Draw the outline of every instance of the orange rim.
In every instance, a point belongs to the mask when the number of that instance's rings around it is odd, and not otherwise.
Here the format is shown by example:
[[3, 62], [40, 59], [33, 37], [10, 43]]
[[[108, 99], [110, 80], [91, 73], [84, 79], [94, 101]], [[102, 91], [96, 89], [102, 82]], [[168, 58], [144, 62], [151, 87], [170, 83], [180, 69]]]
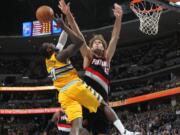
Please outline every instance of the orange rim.
[[144, 0], [133, 0], [129, 3], [133, 4], [142, 2]]
[[140, 10], [136, 9], [132, 9], [138, 11], [139, 12], [150, 13], [151, 12], [160, 11], [164, 8], [158, 7], [154, 9], [146, 10], [147, 9], [142, 10], [138, 9]]
[[[145, 12], [145, 13], [149, 13], [150, 12], [160, 11], [163, 10], [163, 7], [157, 5], [157, 7], [153, 9], [147, 10], [145, 8], [144, 10], [140, 10], [141, 9], [137, 10], [137, 9], [133, 8], [133, 10], [139, 11], [138, 12]], [[142, 2], [143, 0], [133, 0], [130, 2], [130, 5], [133, 5]], [[132, 8], [131, 9], [132, 9]]]

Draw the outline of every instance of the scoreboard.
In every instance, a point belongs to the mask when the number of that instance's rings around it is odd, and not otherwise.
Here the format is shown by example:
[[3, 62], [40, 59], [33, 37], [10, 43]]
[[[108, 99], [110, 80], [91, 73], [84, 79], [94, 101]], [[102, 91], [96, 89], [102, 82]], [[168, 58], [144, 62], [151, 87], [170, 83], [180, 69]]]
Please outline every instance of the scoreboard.
[[22, 36], [24, 37], [39, 36], [52, 34], [61, 33], [62, 31], [61, 27], [56, 27], [57, 25], [55, 21], [52, 21], [48, 23], [41, 23], [38, 21], [34, 21], [32, 22], [24, 22], [22, 26]]

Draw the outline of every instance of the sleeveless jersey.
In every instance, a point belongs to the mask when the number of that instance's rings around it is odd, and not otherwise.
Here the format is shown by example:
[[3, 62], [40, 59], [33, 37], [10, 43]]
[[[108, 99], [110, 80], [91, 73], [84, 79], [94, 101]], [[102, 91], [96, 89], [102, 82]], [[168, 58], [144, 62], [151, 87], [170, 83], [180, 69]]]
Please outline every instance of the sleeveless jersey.
[[62, 88], [64, 86], [70, 82], [74, 80], [79, 78], [78, 75], [77, 71], [74, 68], [70, 62], [67, 64], [62, 63], [57, 60], [55, 56], [55, 54], [53, 54], [50, 59], [46, 59], [46, 67], [49, 74], [53, 81], [53, 85], [58, 89]]
[[[85, 75], [84, 79], [87, 84], [91, 86], [99, 93], [105, 98], [104, 95], [106, 95], [107, 97], [109, 90], [109, 72], [110, 66], [107, 61], [107, 60], [100, 58], [98, 58], [94, 56], [92, 60], [91, 59], [90, 63], [88, 67], [86, 67], [85, 71]], [[99, 85], [100, 87], [97, 86]]]

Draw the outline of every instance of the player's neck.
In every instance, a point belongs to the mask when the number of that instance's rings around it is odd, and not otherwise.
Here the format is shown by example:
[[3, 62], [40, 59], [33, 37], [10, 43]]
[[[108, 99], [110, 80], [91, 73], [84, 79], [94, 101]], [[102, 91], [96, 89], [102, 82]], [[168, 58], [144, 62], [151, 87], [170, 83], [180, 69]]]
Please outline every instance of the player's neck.
[[104, 58], [105, 54], [104, 52], [106, 51], [103, 50], [98, 49], [91, 51], [93, 52], [93, 56], [95, 56], [97, 58]]

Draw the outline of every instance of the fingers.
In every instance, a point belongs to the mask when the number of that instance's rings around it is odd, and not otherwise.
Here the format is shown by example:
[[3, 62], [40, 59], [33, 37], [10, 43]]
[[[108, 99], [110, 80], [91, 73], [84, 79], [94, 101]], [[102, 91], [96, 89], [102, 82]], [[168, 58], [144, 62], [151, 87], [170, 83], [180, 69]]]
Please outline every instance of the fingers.
[[119, 9], [121, 9], [121, 6], [119, 4], [115, 3], [114, 6], [114, 8]]
[[114, 10], [114, 14], [115, 13], [121, 14], [121, 11], [119, 10]]
[[59, 4], [61, 7], [65, 7], [66, 5], [65, 1], [64, 0], [60, 0], [59, 3]]
[[122, 11], [122, 7], [116, 3], [114, 5], [114, 9], [120, 11]]
[[67, 5], [64, 0], [60, 0], [59, 3], [59, 5], [58, 6], [61, 11], [66, 15], [69, 13], [70, 9], [70, 1]]
[[114, 13], [115, 17], [120, 17], [120, 14], [116, 13]]
[[119, 17], [122, 16], [123, 13], [122, 8], [121, 6], [116, 3], [115, 2], [113, 12], [115, 16], [115, 17]]
[[70, 10], [70, 3], [69, 1], [66, 7], [69, 12]]
[[114, 12], [114, 16], [116, 17], [120, 17], [122, 15], [118, 14], [120, 13]]
[[61, 0], [63, 5], [66, 5], [65, 1], [63, 0]]
[[64, 0], [59, 0], [59, 4], [62, 5], [66, 4], [65, 3]]
[[56, 12], [55, 16], [56, 18], [60, 18], [58, 14]]
[[60, 23], [62, 27], [66, 24], [65, 23], [63, 19], [63, 14], [59, 15], [62, 17], [58, 18], [58, 20]]
[[59, 0], [59, 4], [58, 6], [62, 11], [65, 5], [63, 1], [64, 0]]
[[115, 12], [113, 13], [115, 17], [119, 17], [118, 18], [122, 16], [123, 15], [118, 12]]
[[63, 8], [61, 4], [58, 5], [58, 6], [61, 11], [63, 11]]
[[67, 6], [70, 7], [70, 2], [68, 2]]

